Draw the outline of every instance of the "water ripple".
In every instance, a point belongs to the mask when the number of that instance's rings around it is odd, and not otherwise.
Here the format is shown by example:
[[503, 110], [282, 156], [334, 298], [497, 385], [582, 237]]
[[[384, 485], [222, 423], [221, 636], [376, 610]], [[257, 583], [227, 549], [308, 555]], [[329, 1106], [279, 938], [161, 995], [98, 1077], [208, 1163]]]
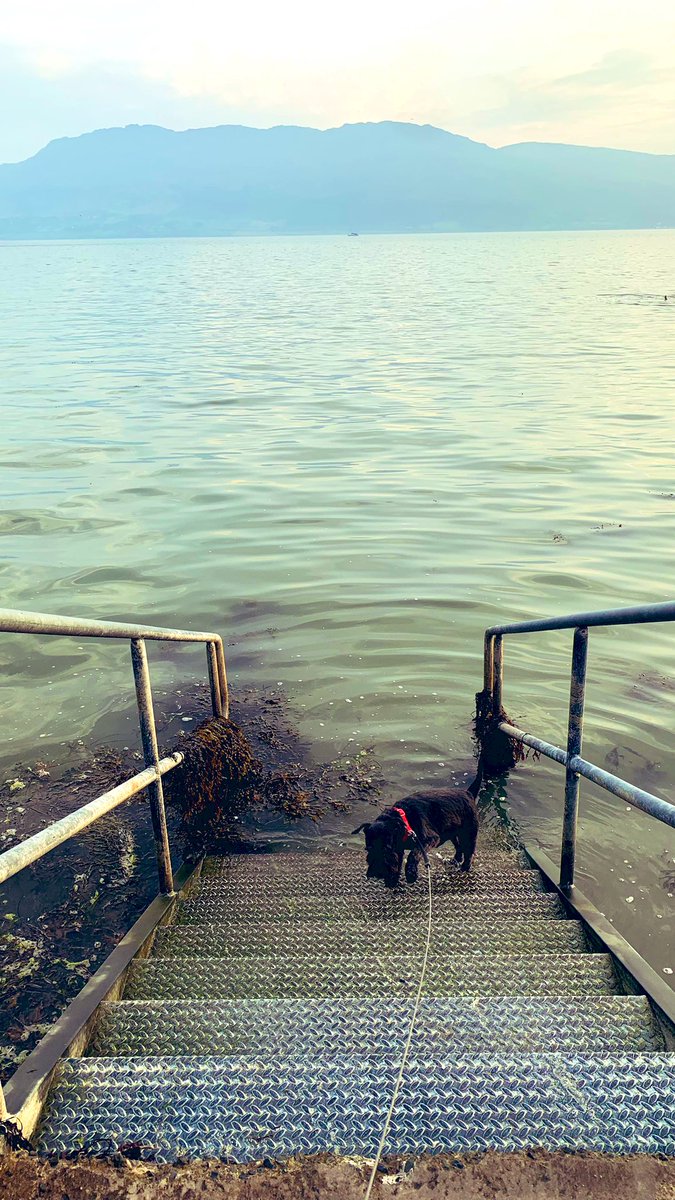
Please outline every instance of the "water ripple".
[[[673, 305], [663, 300], [675, 275], [675, 239], [670, 231], [640, 233], [488, 235], [328, 238], [83, 242], [4, 246], [0, 304], [3, 415], [2, 486], [3, 604], [221, 629], [229, 646], [232, 678], [281, 684], [299, 706], [306, 734], [318, 742], [374, 745], [401, 789], [468, 764], [472, 697], [480, 682], [483, 628], [490, 622], [673, 597]], [[674, 794], [675, 747], [672, 735], [675, 636], [657, 628], [594, 632], [591, 639], [588, 739], [600, 765], [618, 754], [639, 783]], [[84, 643], [47, 670], [55, 645], [27, 655], [12, 638], [4, 646], [0, 704], [6, 760], [87, 733], [115, 699], [131, 694], [127, 649]], [[507, 704], [532, 729], [564, 738], [570, 643], [553, 634], [507, 646]], [[642, 881], [658, 883], [669, 836], [636, 816], [617, 823], [615, 804], [588, 792], [581, 831], [598, 850], [589, 886], [608, 888], [623, 839], [643, 839]], [[530, 835], [556, 839], [559, 828], [561, 777], [541, 764], [525, 768], [509, 786], [512, 808]], [[173, 657], [151, 656], [157, 681], [203, 671], [203, 656], [191, 650]], [[611, 886], [612, 911], [622, 912], [621, 885]]]

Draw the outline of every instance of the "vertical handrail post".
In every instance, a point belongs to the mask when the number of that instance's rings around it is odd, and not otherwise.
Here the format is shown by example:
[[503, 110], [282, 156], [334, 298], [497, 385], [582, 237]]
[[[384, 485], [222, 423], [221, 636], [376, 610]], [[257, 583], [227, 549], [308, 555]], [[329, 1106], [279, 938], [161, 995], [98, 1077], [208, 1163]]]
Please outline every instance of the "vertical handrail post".
[[[6, 1121], [8, 1117], [8, 1112], [2, 1085], [0, 1082], [0, 1121]], [[2, 1153], [2, 1146], [0, 1143], [0, 1156]], [[2, 1136], [0, 1133], [0, 1139]]]
[[493, 658], [492, 705], [492, 712], [493, 718], [497, 718], [501, 712], [502, 706], [503, 680], [503, 634], [497, 634], [494, 639]]
[[566, 772], [560, 872], [560, 889], [568, 892], [574, 885], [577, 822], [579, 797], [579, 774], [570, 769], [569, 763], [573, 756], [580, 755], [582, 747], [588, 640], [588, 628], [580, 627], [575, 630], [573, 644], [567, 746], [568, 763]]
[[222, 694], [219, 675], [219, 667], [216, 646], [214, 642], [206, 642], [206, 648], [207, 662], [209, 679], [212, 711], [214, 717], [218, 718], [223, 716], [223, 705]]
[[485, 696], [492, 696], [494, 669], [494, 636], [487, 630], [484, 639], [484, 666], [483, 689]]
[[131, 651], [144, 759], [146, 767], [154, 767], [157, 774], [156, 780], [148, 786], [152, 822], [157, 856], [160, 890], [163, 894], [174, 895], [173, 878], [162, 782], [159, 772], [159, 755], [146, 647], [143, 639], [131, 639]]
[[222, 707], [222, 715], [229, 720], [229, 692], [224, 651], [222, 639], [218, 638], [215, 643], [215, 647], [218, 666], [218, 672], [221, 695]]

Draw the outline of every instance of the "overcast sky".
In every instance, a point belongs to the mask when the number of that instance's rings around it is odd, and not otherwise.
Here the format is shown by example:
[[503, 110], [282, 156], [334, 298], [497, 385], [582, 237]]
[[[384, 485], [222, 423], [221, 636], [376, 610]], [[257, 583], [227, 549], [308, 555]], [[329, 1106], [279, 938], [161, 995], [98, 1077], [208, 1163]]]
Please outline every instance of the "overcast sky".
[[0, 161], [14, 161], [31, 155], [52, 138], [118, 124], [155, 123], [177, 128], [230, 122], [265, 126], [288, 122], [325, 127], [353, 121], [392, 119], [429, 123], [496, 145], [525, 140], [547, 140], [675, 153], [675, 0], [364, 0], [260, 0], [249, 4], [210, 0], [6, 0], [0, 7]]

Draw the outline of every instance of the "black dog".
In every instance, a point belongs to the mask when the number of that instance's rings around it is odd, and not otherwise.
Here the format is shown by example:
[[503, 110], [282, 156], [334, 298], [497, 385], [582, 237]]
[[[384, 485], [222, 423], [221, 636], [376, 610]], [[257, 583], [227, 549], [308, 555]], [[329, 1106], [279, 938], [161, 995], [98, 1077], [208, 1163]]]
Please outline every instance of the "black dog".
[[452, 841], [456, 852], [455, 859], [463, 871], [469, 871], [476, 844], [479, 822], [476, 801], [482, 781], [482, 764], [479, 760], [476, 777], [466, 789], [432, 789], [407, 796], [397, 805], [384, 811], [375, 821], [362, 824], [353, 833], [365, 832], [367, 859], [367, 878], [382, 879], [388, 888], [396, 888], [399, 883], [404, 854], [409, 849], [405, 870], [407, 883], [416, 883], [420, 859], [424, 856], [422, 849], [433, 849], [448, 841]]

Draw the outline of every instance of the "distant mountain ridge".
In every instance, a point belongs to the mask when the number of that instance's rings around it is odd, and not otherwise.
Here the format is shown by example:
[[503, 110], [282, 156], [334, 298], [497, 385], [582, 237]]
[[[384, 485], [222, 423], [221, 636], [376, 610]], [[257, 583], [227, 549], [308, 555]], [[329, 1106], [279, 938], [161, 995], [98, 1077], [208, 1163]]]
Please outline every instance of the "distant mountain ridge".
[[675, 156], [543, 143], [525, 143], [496, 149], [429, 125], [385, 122], [346, 125], [324, 131], [292, 125], [263, 129], [227, 125], [178, 132], [151, 125], [111, 128], [53, 141], [25, 162], [0, 165], [0, 239], [312, 233], [634, 228], [675, 227]]

